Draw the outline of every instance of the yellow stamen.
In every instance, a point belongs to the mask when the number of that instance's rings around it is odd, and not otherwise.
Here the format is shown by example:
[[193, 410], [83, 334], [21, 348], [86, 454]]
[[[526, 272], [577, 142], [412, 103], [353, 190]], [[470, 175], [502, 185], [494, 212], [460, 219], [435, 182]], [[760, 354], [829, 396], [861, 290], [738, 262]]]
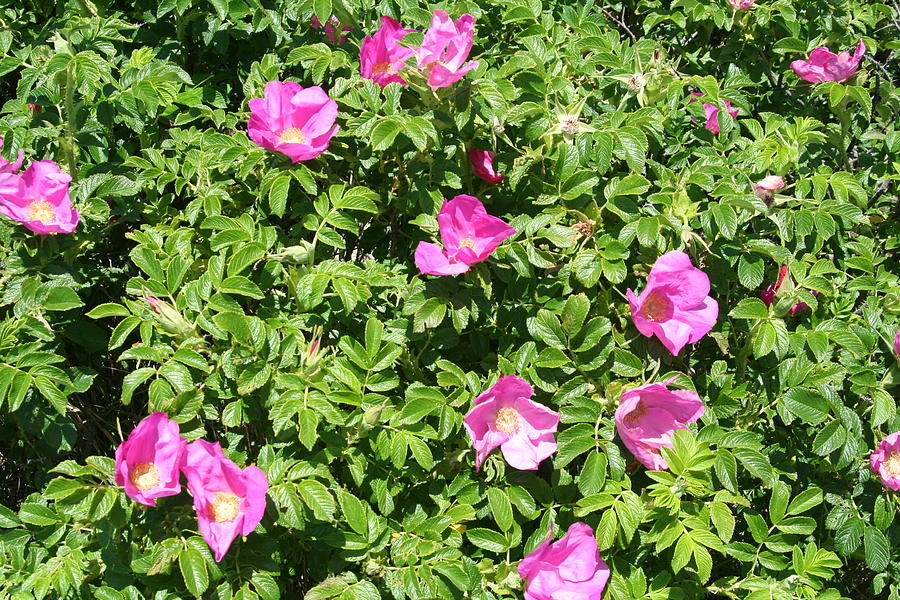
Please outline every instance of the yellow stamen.
[[462, 239], [458, 243], [458, 247], [462, 248], [463, 247], [467, 247], [473, 250], [475, 249], [473, 238], [467, 237]]
[[27, 209], [26, 214], [28, 220], [41, 222], [43, 224], [52, 224], [55, 220], [55, 212], [52, 205], [48, 202], [43, 200], [38, 200], [30, 203]]
[[155, 487], [159, 484], [159, 475], [155, 466], [152, 462], [137, 464], [130, 474], [130, 479], [133, 485], [138, 489], [142, 491], [147, 491]]
[[276, 143], [280, 144], [291, 143], [302, 144], [306, 143], [305, 137], [300, 128], [290, 128], [281, 132]]
[[883, 464], [884, 471], [887, 476], [891, 478], [895, 478], [900, 477], [900, 452], [894, 451], [889, 453]]
[[217, 492], [209, 507], [210, 516], [213, 521], [217, 523], [232, 521], [239, 515], [239, 499], [235, 494], [227, 493]]
[[633, 410], [625, 415], [623, 419], [624, 423], [630, 426], [635, 426], [644, 418], [647, 412], [647, 408], [640, 399]]
[[639, 313], [647, 320], [657, 322], [665, 320], [671, 305], [670, 301], [655, 292], [651, 292], [644, 302], [642, 307]]
[[381, 62], [376, 64], [372, 67], [372, 76], [382, 73], [394, 74], [395, 72], [392, 64], [385, 62]]
[[520, 425], [520, 414], [514, 409], [509, 407], [505, 407], [498, 410], [495, 419], [495, 427], [497, 430], [506, 434], [511, 434], [518, 430]]

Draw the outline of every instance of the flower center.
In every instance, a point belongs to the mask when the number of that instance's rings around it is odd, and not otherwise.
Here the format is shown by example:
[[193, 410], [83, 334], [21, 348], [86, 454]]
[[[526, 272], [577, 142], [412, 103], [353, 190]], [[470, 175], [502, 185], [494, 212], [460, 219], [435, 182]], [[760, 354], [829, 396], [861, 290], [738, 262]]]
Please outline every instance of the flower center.
[[883, 462], [884, 470], [888, 477], [893, 478], [900, 477], [900, 452], [894, 451], [889, 453], [887, 459]]
[[566, 117], [562, 119], [561, 124], [563, 131], [568, 134], [574, 135], [579, 132], [579, 121], [577, 117]]
[[394, 70], [392, 64], [385, 62], [381, 62], [375, 64], [372, 69], [372, 75], [376, 75], [382, 73], [386, 73], [393, 74]]
[[151, 462], [146, 463], [141, 463], [134, 467], [130, 474], [130, 479], [132, 483], [138, 490], [145, 491], [149, 490], [155, 487], [159, 484], [159, 475], [155, 465]]
[[643, 304], [640, 311], [641, 316], [647, 320], [655, 322], [666, 320], [671, 307], [671, 301], [655, 292], [651, 292], [646, 299]]
[[292, 143], [301, 144], [305, 144], [306, 140], [300, 128], [290, 128], [281, 132], [277, 140], [278, 144]]
[[26, 212], [27, 218], [32, 221], [37, 221], [46, 224], [54, 223], [55, 217], [55, 212], [52, 205], [49, 202], [42, 200], [30, 202]]
[[505, 407], [498, 410], [495, 419], [495, 428], [499, 431], [506, 434], [511, 434], [518, 430], [520, 425], [520, 414], [514, 409], [509, 407]]
[[474, 250], [475, 248], [473, 239], [469, 237], [459, 239], [458, 246], [459, 248], [466, 247]]
[[647, 415], [647, 409], [643, 402], [640, 399], [633, 410], [624, 416], [623, 421], [626, 424], [630, 426], [635, 426]]
[[213, 521], [217, 523], [232, 521], [239, 515], [239, 499], [236, 495], [229, 493], [217, 492], [209, 507], [210, 516]]

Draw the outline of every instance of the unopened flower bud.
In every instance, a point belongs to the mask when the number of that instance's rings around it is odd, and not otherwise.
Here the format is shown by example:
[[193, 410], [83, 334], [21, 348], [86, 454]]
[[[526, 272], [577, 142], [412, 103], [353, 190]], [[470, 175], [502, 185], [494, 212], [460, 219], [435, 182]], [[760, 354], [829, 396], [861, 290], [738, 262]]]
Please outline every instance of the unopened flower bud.
[[366, 425], [373, 426], [379, 422], [381, 413], [384, 409], [384, 405], [377, 405], [371, 407], [364, 412], [363, 419]]
[[148, 295], [144, 300], [149, 304], [155, 315], [155, 319], [165, 333], [177, 337], [186, 338], [194, 335], [195, 329], [193, 325], [183, 317], [179, 311], [164, 301]]
[[301, 264], [307, 263], [313, 248], [309, 242], [304, 241], [297, 245], [284, 248], [277, 252], [267, 255], [271, 260]]

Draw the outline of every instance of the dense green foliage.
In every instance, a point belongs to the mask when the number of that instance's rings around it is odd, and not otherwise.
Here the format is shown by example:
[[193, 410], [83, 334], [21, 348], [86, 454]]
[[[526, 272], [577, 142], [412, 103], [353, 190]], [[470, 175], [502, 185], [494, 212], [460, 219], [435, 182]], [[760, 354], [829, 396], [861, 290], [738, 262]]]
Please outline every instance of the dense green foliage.
[[[613, 574], [605, 599], [678, 598], [900, 598], [900, 502], [868, 468], [868, 455], [885, 435], [900, 429], [896, 406], [900, 372], [891, 344], [900, 322], [900, 97], [896, 59], [900, 12], [895, 1], [760, 0], [750, 11], [734, 12], [725, 0], [619, 0], [599, 3], [528, 0], [446, 3], [255, 0], [27, 0], [0, 7], [0, 124], [5, 156], [56, 160], [73, 178], [72, 197], [83, 218], [74, 234], [42, 237], [0, 218], [0, 599], [81, 598], [353, 599], [522, 598], [516, 563], [548, 535], [580, 519], [591, 525]], [[186, 437], [218, 440], [237, 464], [261, 466], [271, 483], [263, 524], [217, 564], [200, 536], [188, 494], [161, 499], [157, 511], [135, 505], [113, 481], [113, 451], [136, 422], [155, 409], [169, 413]], [[475, 71], [437, 94], [394, 84], [383, 90], [359, 76], [358, 44], [387, 14], [422, 32], [434, 8], [476, 16]], [[503, 374], [517, 374], [536, 387], [536, 400], [562, 413], [558, 452], [535, 472], [512, 470], [496, 452], [478, 473], [462, 420], [474, 397]], [[640, 290], [657, 256], [682, 248], [709, 274], [721, 314], [713, 332], [675, 357], [632, 325], [625, 289]], [[298, 164], [255, 146], [247, 136], [248, 101], [275, 78], [322, 86], [339, 104], [339, 131], [324, 156]], [[612, 415], [622, 389], [676, 374], [705, 400], [708, 410], [697, 426], [676, 436], [668, 471], [647, 472], [615, 437]], [[487, 260], [459, 277], [420, 276], [411, 257], [418, 241], [435, 239], [440, 201], [460, 193], [473, 194], [519, 231]], [[788, 67], [818, 45], [850, 51], [861, 38], [869, 47], [858, 74], [846, 83], [805, 84]], [[471, 148], [495, 150], [504, 183], [494, 186], [473, 177], [466, 153]], [[741, 109], [736, 119], [720, 111], [721, 134], [710, 134], [694, 90]], [[353, 28], [344, 43], [331, 43], [309, 20], [333, 13]], [[769, 203], [754, 195], [754, 182], [769, 174], [783, 175], [789, 185]], [[791, 271], [778, 302], [768, 309], [758, 297], [786, 263]], [[185, 322], [163, 322], [143, 299], [155, 295], [177, 307]], [[559, 123], [568, 116], [579, 119], [578, 134], [562, 134]], [[812, 309], [788, 315], [799, 299]]]

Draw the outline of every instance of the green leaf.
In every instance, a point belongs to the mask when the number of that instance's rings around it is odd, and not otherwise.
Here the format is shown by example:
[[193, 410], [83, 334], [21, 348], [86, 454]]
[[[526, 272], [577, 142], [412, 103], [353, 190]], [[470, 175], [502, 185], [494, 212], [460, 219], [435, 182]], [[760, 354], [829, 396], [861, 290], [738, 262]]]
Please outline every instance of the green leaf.
[[43, 305], [46, 310], [53, 311], [63, 311], [82, 306], [84, 304], [74, 290], [68, 287], [53, 287]]
[[205, 591], [209, 585], [209, 578], [205, 560], [199, 551], [191, 547], [187, 547], [180, 552], [178, 556], [178, 564], [188, 591], [195, 597], [200, 597]]
[[330, 521], [336, 509], [336, 505], [333, 497], [326, 487], [321, 483], [312, 479], [305, 479], [296, 484], [297, 491], [304, 502], [311, 510], [316, 518], [323, 521]]
[[883, 533], [872, 526], [865, 528], [864, 541], [865, 560], [868, 567], [873, 570], [878, 572], [883, 571], [888, 567], [890, 560], [890, 546], [887, 539]]
[[51, 509], [43, 505], [27, 502], [22, 504], [19, 511], [18, 516], [21, 522], [32, 525], [41, 526], [47, 526], [57, 524], [60, 520], [56, 513]]
[[130, 313], [127, 308], [120, 304], [114, 303], [104, 303], [95, 307], [86, 314], [86, 316], [93, 319], [97, 319], [114, 316], [127, 317]]
[[492, 552], [499, 553], [505, 552], [509, 547], [509, 542], [503, 534], [484, 528], [474, 528], [467, 530], [466, 534], [470, 542], [476, 546]]
[[348, 523], [355, 532], [367, 537], [368, 531], [368, 514], [365, 505], [356, 496], [344, 491], [340, 491], [339, 498], [343, 513]]
[[740, 319], [766, 319], [769, 315], [769, 310], [761, 300], [756, 298], [744, 298], [729, 312], [729, 316]]
[[489, 487], [487, 493], [489, 505], [495, 521], [502, 531], [509, 531], [513, 525], [513, 516], [511, 503], [508, 496], [503, 490], [493, 487]]
[[285, 174], [277, 177], [272, 183], [269, 189], [268, 197], [268, 201], [270, 213], [279, 217], [284, 215], [286, 208], [286, 204], [291, 180], [290, 176]]

